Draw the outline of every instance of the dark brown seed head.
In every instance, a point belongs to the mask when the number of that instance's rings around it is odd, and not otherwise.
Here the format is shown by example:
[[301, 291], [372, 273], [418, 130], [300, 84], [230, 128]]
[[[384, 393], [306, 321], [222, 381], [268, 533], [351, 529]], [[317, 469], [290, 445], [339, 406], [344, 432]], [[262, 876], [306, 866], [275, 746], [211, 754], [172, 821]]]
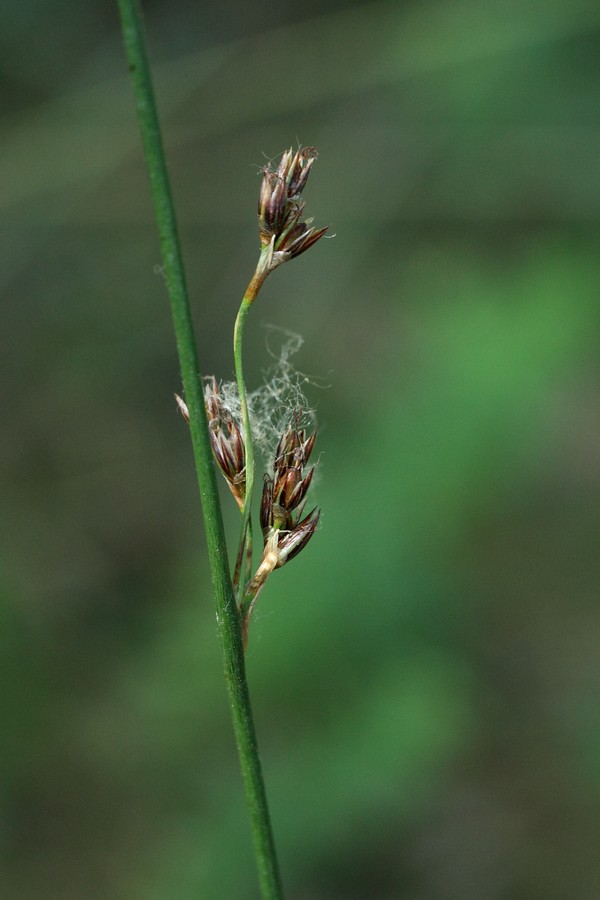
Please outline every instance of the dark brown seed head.
[[219, 385], [215, 378], [211, 377], [206, 381], [204, 395], [212, 448], [215, 459], [239, 507], [243, 508], [246, 490], [245, 467], [245, 451], [244, 442], [238, 426], [229, 411], [224, 407]]
[[314, 446], [315, 436], [314, 432], [307, 439], [305, 430], [299, 426], [300, 416], [299, 411], [294, 417], [294, 423], [280, 436], [273, 466], [273, 477], [265, 477], [261, 506], [261, 525], [266, 546], [271, 547], [275, 538], [278, 556], [278, 566], [282, 565], [302, 550], [316, 529], [320, 513], [314, 509], [308, 516], [301, 518], [303, 504], [314, 475], [315, 465], [305, 473], [304, 468]]
[[306, 184], [312, 166], [318, 155], [315, 147], [300, 148], [295, 152], [291, 149], [285, 151], [275, 171], [269, 165], [263, 168], [263, 177], [259, 194], [258, 213], [260, 239], [263, 247], [271, 246], [270, 269], [301, 254], [323, 236], [327, 228], [316, 230], [311, 226], [311, 220], [301, 221], [304, 203], [300, 196]]

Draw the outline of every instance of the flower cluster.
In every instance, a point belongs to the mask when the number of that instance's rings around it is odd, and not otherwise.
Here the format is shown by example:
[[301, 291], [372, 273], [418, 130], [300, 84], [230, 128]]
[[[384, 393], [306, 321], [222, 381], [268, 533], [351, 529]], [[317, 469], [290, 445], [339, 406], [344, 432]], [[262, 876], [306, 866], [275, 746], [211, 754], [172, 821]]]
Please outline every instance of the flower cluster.
[[304, 429], [298, 428], [297, 420], [281, 437], [276, 451], [272, 477], [265, 477], [262, 496], [260, 519], [266, 552], [275, 552], [277, 557], [275, 568], [280, 567], [293, 558], [305, 547], [316, 530], [321, 512], [316, 508], [302, 518], [302, 512], [305, 498], [314, 474], [314, 465], [305, 473], [304, 468], [307, 464], [315, 442], [316, 432], [307, 437]]
[[294, 152], [291, 148], [284, 153], [275, 171], [268, 164], [263, 170], [263, 176], [258, 205], [259, 234], [262, 246], [269, 249], [269, 269], [301, 254], [320, 239], [328, 228], [316, 229], [312, 226], [312, 219], [301, 221], [305, 203], [300, 196], [309, 176], [311, 168], [318, 155], [315, 148], [305, 147]]
[[[312, 227], [312, 219], [303, 219], [304, 203], [301, 195], [318, 154], [312, 146], [284, 152], [276, 168], [264, 167], [258, 205], [258, 217], [261, 251], [255, 272], [243, 297], [234, 329], [234, 359], [237, 385], [220, 383], [213, 377], [204, 379], [204, 400], [212, 452], [242, 514], [242, 529], [231, 580], [239, 617], [242, 641], [246, 647], [250, 619], [259, 594], [271, 573], [298, 555], [310, 541], [319, 524], [320, 510], [316, 507], [305, 515], [304, 506], [316, 467], [308, 464], [317, 437], [301, 426], [302, 410], [297, 411], [289, 422], [289, 408], [301, 405], [302, 401], [286, 405], [285, 425], [277, 428], [278, 443], [271, 471], [264, 479], [260, 512], [263, 546], [259, 564], [253, 574], [252, 486], [254, 481], [253, 440], [249, 407], [242, 366], [242, 344], [246, 314], [269, 273], [279, 265], [299, 255], [316, 243], [328, 229]], [[175, 395], [180, 412], [189, 424], [190, 412], [183, 399]], [[268, 384], [269, 397], [281, 399], [279, 390]], [[275, 421], [270, 407], [265, 419]]]
[[246, 491], [245, 449], [244, 441], [239, 428], [229, 411], [225, 409], [217, 380], [213, 376], [206, 379], [204, 391], [205, 404], [212, 448], [217, 463], [240, 509], [243, 509]]
[[304, 501], [315, 471], [314, 464], [305, 474], [304, 469], [308, 462], [316, 437], [315, 432], [307, 438], [305, 430], [298, 426], [299, 415], [294, 422], [281, 436], [275, 456], [272, 477], [265, 477], [262, 495], [260, 519], [264, 541], [263, 550], [260, 563], [253, 578], [248, 584], [241, 607], [242, 634], [244, 647], [247, 643], [249, 622], [257, 599], [270, 574], [293, 558], [305, 548], [319, 524], [320, 512], [316, 507], [308, 515], [302, 516]]

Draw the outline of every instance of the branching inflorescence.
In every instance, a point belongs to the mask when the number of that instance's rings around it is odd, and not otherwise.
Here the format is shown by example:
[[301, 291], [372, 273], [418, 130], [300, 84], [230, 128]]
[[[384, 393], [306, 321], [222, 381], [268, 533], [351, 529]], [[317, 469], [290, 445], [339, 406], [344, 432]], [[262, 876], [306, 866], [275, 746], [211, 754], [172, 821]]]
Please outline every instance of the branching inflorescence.
[[[264, 167], [258, 205], [258, 220], [261, 251], [256, 269], [242, 301], [234, 328], [235, 402], [231, 402], [232, 384], [221, 385], [212, 375], [204, 381], [204, 397], [214, 458], [234, 497], [242, 515], [242, 528], [232, 581], [235, 589], [244, 647], [247, 643], [249, 622], [258, 596], [270, 574], [291, 560], [303, 550], [317, 529], [321, 512], [316, 508], [304, 514], [305, 501], [316, 466], [307, 467], [317, 434], [307, 429], [301, 408], [295, 408], [277, 436], [278, 441], [270, 468], [263, 481], [260, 517], [263, 540], [262, 554], [256, 571], [252, 571], [252, 524], [251, 509], [254, 480], [254, 440], [251, 403], [244, 380], [242, 357], [243, 334], [246, 316], [266, 278], [275, 268], [305, 252], [324, 235], [328, 228], [314, 229], [311, 219], [303, 219], [304, 203], [301, 195], [318, 154], [313, 147], [285, 151], [276, 169], [268, 165]], [[189, 423], [189, 413], [185, 402], [176, 395], [178, 407]]]

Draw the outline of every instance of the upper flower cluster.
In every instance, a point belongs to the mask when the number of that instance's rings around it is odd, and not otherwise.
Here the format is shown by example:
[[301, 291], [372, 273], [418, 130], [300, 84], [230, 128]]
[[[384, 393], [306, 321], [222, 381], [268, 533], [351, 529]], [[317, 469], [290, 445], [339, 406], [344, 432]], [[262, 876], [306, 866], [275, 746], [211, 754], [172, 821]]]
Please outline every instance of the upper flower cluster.
[[260, 240], [264, 248], [270, 248], [269, 269], [299, 255], [319, 240], [326, 232], [328, 228], [316, 229], [312, 226], [312, 219], [300, 221], [305, 205], [300, 195], [307, 181], [312, 166], [318, 155], [314, 147], [305, 147], [294, 152], [291, 148], [284, 153], [276, 170], [272, 170], [270, 164], [264, 168], [258, 206], [258, 213]]

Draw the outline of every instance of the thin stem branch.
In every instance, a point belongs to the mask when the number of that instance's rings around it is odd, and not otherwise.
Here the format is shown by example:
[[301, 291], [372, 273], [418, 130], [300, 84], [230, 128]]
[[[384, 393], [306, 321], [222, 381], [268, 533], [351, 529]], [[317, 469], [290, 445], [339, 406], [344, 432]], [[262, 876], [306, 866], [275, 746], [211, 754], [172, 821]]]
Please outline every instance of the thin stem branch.
[[261, 769], [246, 677], [239, 617], [229, 573], [226, 545], [202, 392], [190, 309], [179, 241], [152, 81], [146, 52], [141, 13], [137, 0], [118, 0], [125, 48], [133, 85], [141, 134], [149, 173], [183, 384], [190, 415], [190, 426], [194, 458], [204, 517], [211, 572], [224, 659], [225, 676], [250, 818], [261, 893], [264, 900], [281, 900], [283, 895]]
[[[235, 321], [233, 349], [235, 372], [240, 402], [243, 436], [245, 448], [245, 498], [242, 513], [243, 519], [237, 559], [241, 566], [242, 574], [239, 579], [238, 594], [238, 605], [242, 604], [246, 580], [242, 560], [246, 559], [246, 548], [251, 538], [251, 510], [254, 481], [254, 450], [247, 393], [243, 369], [243, 340], [247, 315], [267, 276], [269, 269], [265, 267], [266, 251], [262, 251], [256, 270], [243, 298]], [[239, 566], [236, 562], [236, 574]]]

